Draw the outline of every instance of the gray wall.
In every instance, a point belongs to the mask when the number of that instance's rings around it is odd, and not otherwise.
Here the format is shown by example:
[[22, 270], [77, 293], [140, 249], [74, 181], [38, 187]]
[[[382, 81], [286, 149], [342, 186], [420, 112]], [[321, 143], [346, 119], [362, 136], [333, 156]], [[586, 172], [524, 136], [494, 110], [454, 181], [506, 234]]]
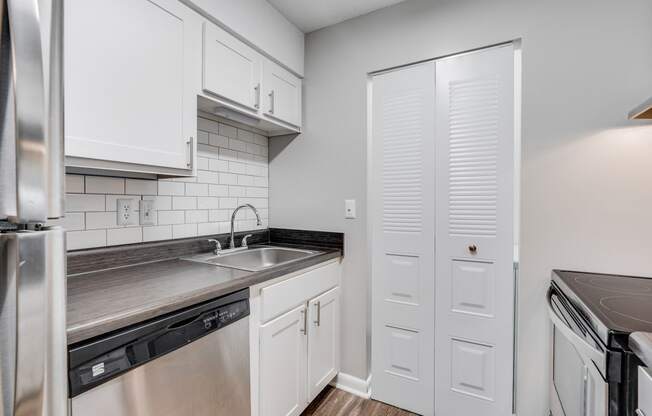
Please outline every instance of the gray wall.
[[[652, 217], [652, 123], [625, 121], [626, 112], [652, 93], [652, 3], [648, 0], [491, 0], [413, 0], [309, 34], [306, 40], [305, 133], [292, 140], [270, 139], [270, 212], [272, 226], [295, 226], [346, 232], [347, 253], [344, 265], [342, 371], [364, 379], [369, 372], [368, 309], [369, 271], [366, 256], [366, 72], [519, 38], [523, 39], [523, 130], [521, 204], [521, 268], [519, 298], [519, 339], [518, 405], [520, 416], [546, 415], [549, 329], [545, 309], [545, 293], [552, 267], [619, 273], [652, 275]], [[358, 199], [358, 220], [343, 219], [344, 198]]]

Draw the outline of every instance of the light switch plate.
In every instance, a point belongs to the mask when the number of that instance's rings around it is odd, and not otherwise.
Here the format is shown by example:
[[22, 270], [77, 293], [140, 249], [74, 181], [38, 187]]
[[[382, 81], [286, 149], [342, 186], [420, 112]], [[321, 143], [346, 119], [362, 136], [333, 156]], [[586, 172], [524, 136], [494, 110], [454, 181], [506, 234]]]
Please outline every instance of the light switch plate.
[[136, 205], [137, 203], [135, 199], [127, 198], [122, 199], [116, 199], [117, 223], [120, 226], [137, 225], [138, 221], [136, 211]]
[[139, 205], [140, 225], [155, 225], [155, 217], [154, 200], [140, 200]]
[[355, 219], [356, 217], [356, 200], [350, 199], [349, 200], [345, 200], [345, 218], [348, 219]]

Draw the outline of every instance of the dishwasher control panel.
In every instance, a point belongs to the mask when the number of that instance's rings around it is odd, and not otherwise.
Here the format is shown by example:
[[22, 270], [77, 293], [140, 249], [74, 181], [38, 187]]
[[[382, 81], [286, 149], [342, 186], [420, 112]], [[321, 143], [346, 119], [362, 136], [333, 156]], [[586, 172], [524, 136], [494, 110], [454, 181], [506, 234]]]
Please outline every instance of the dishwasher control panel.
[[74, 397], [134, 368], [182, 347], [206, 335], [247, 317], [250, 313], [248, 295], [248, 289], [242, 291], [145, 323], [133, 326], [101, 339], [69, 348], [69, 374], [70, 397]]

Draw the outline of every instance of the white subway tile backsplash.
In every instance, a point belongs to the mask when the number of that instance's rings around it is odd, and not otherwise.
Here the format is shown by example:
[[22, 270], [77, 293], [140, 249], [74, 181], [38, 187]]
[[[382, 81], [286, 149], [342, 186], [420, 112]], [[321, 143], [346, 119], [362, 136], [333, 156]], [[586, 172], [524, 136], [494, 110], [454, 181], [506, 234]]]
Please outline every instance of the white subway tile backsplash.
[[184, 238], [193, 237], [197, 236], [197, 224], [181, 224], [179, 225], [173, 225], [172, 235], [174, 239], [179, 238]]
[[181, 210], [176, 211], [158, 211], [158, 225], [164, 225], [183, 224], [185, 221], [185, 212]]
[[189, 210], [197, 208], [197, 197], [175, 196], [172, 199], [172, 205], [173, 209], [178, 210]]
[[120, 178], [97, 176], [85, 176], [85, 193], [108, 194], [125, 194], [125, 178]]
[[138, 227], [132, 227], [128, 228], [109, 229], [106, 231], [107, 235], [107, 245], [115, 245], [130, 244], [142, 242], [142, 228]]
[[67, 193], [84, 193], [84, 176], [78, 175], [67, 174], [65, 178], [65, 185], [66, 189], [65, 189]]
[[208, 221], [208, 210], [193, 210], [191, 211], [185, 211], [185, 222], [186, 224], [206, 222]]
[[219, 148], [219, 159], [223, 160], [232, 161], [237, 161], [238, 159], [238, 155], [236, 151], [227, 149]]
[[212, 171], [215, 171], [228, 172], [229, 165], [229, 161], [217, 159], [209, 159], [209, 165], [208, 169]]
[[203, 144], [209, 144], [209, 134], [207, 131], [203, 131], [199, 130], [198, 133], [198, 137], [197, 139], [198, 143]]
[[225, 173], [220, 173], [219, 176], [219, 182], [220, 184], [229, 185], [233, 185], [237, 184], [237, 175], [233, 174]]
[[247, 150], [246, 143], [246, 142], [240, 140], [234, 139], [229, 139], [229, 144], [228, 148], [232, 150], [244, 152]]
[[197, 200], [197, 208], [200, 209], [211, 209], [218, 208], [219, 204], [220, 198], [216, 197], [198, 197]]
[[197, 126], [198, 130], [200, 130], [208, 132], [218, 132], [219, 130], [219, 123], [216, 121], [204, 118], [199, 117], [197, 121]]
[[223, 136], [225, 136], [231, 138], [237, 138], [237, 130], [235, 127], [221, 123], [219, 123], [219, 128], [218, 133]]
[[158, 187], [157, 181], [153, 180], [126, 179], [126, 193], [129, 194], [152, 195], [156, 195]]
[[237, 184], [243, 186], [254, 186], [255, 177], [247, 175], [238, 175], [237, 178]]
[[90, 230], [93, 229], [102, 229], [117, 228], [117, 212], [113, 211], [114, 212], [86, 212], [86, 229]]
[[147, 242], [152, 241], [165, 240], [172, 239], [172, 225], [160, 225], [158, 226], [151, 226], [143, 227], [143, 241]]
[[267, 188], [268, 186], [268, 178], [266, 177], [252, 177], [253, 179], [253, 186], [259, 187], [263, 187]]
[[198, 235], [206, 235], [217, 234], [221, 232], [220, 229], [220, 223], [216, 222], [210, 222], [206, 223], [202, 223], [198, 224]]
[[209, 196], [209, 184], [193, 183], [186, 183], [185, 196]]
[[252, 143], [247, 143], [246, 146], [246, 152], [250, 154], [257, 155], [262, 155], [262, 151], [261, 149], [262, 147], [256, 144]]
[[198, 181], [201, 183], [216, 184], [220, 183], [219, 182], [219, 174], [216, 172], [199, 170], [197, 174]]
[[228, 148], [229, 138], [227, 137], [216, 134], [211, 133], [209, 136], [209, 144], [212, 146], [219, 147]]
[[239, 197], [246, 196], [247, 192], [247, 188], [239, 186], [229, 186], [229, 196], [232, 197]]
[[238, 199], [236, 198], [220, 198], [219, 201], [219, 208], [227, 209], [235, 209], [238, 205]]
[[210, 159], [203, 157], [197, 157], [197, 168], [200, 170], [209, 170], [210, 163], [208, 162], [212, 159]]
[[246, 165], [243, 163], [236, 162], [230, 161], [229, 163], [228, 161], [229, 167], [229, 172], [239, 174], [245, 174], [246, 172]]
[[228, 193], [228, 186], [226, 185], [215, 185], [211, 184], [210, 186], [209, 184], [209, 195], [212, 196], [216, 197], [229, 196]]
[[246, 188], [246, 197], [263, 198], [267, 198], [268, 196], [268, 192], [267, 188], [263, 188], [249, 187], [251, 188]]
[[182, 183], [167, 181], [158, 181], [158, 195], [184, 195], [185, 191], [185, 185]]
[[266, 147], [268, 147], [268, 143], [269, 139], [266, 137], [259, 134], [254, 134], [254, 142], [259, 145]]
[[106, 246], [107, 242], [106, 236], [107, 230], [90, 230], [88, 231], [68, 231], [66, 234], [66, 242], [68, 250], [73, 250]]
[[75, 212], [98, 211], [105, 211], [105, 195], [89, 194], [66, 194], [65, 204], [67, 212]]
[[227, 209], [223, 209], [221, 210], [218, 209], [214, 210], [210, 210], [209, 213], [209, 221], [211, 222], [215, 222], [230, 221], [231, 211]]
[[[155, 180], [66, 174], [66, 218], [48, 222], [48, 225], [59, 225], [67, 228], [67, 243], [70, 250], [190, 237], [230, 232], [230, 216], [239, 203], [249, 202], [257, 207], [266, 227], [268, 220], [267, 138], [256, 133], [236, 128], [227, 124], [198, 117], [198, 142], [197, 173], [195, 177], [170, 178]], [[117, 199], [132, 198], [134, 209], [133, 214], [138, 220], [139, 199], [154, 201], [154, 226], [117, 226]], [[239, 212], [236, 224], [237, 230], [252, 230], [257, 228], [254, 214], [247, 210]]]

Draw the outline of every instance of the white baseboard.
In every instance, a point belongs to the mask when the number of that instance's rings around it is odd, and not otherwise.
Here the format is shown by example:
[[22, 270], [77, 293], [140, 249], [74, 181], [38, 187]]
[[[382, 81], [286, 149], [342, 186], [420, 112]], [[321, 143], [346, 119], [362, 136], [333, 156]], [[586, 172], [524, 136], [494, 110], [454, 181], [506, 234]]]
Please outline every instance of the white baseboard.
[[331, 385], [337, 388], [360, 397], [367, 399], [371, 398], [371, 374], [366, 380], [344, 373], [339, 373], [335, 379], [331, 383]]

